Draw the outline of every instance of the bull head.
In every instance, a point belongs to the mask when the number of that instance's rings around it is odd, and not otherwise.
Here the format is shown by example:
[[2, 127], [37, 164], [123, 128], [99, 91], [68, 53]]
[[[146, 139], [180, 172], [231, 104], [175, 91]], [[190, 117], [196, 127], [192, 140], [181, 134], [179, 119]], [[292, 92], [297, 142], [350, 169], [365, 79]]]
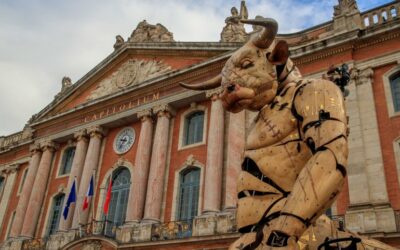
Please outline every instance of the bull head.
[[275, 38], [278, 28], [278, 24], [274, 19], [266, 18], [261, 19], [247, 20], [242, 20], [243, 23], [262, 26], [262, 31], [253, 35], [250, 40], [234, 53], [227, 61], [222, 70], [221, 74], [203, 83], [197, 84], [190, 84], [181, 83], [181, 87], [194, 90], [206, 90], [216, 88], [222, 86], [223, 91], [220, 97], [225, 109], [231, 112], [238, 112], [244, 109], [255, 110], [259, 110], [264, 106], [272, 101], [276, 95], [278, 87], [278, 79], [276, 71], [276, 66], [285, 64], [289, 55], [287, 43], [283, 41], [275, 42]]

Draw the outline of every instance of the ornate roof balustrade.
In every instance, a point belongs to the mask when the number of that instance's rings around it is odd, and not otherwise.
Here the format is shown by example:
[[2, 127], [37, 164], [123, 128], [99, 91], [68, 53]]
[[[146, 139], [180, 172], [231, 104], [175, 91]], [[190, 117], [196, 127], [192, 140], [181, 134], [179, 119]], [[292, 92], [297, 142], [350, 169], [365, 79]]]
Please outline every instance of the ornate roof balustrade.
[[400, 9], [400, 2], [398, 1], [394, 1], [392, 2], [374, 9], [369, 10], [365, 12], [361, 13], [363, 28], [370, 28], [368, 27], [379, 25], [397, 19], [399, 19]]

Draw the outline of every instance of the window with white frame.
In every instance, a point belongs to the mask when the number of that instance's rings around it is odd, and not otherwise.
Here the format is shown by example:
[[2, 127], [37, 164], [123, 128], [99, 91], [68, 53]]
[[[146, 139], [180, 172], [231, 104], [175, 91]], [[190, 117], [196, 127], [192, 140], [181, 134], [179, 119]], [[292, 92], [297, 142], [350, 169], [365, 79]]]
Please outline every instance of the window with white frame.
[[200, 169], [192, 167], [184, 170], [180, 173], [179, 182], [178, 202], [177, 217], [177, 221], [186, 221], [191, 220], [197, 215], [198, 211], [199, 194], [200, 184]]
[[60, 168], [59, 173], [59, 175], [62, 175], [69, 174], [71, 170], [72, 166], [73, 159], [75, 154], [75, 147], [68, 147], [68, 148], [64, 150], [64, 151]]
[[53, 198], [51, 210], [49, 216], [49, 220], [47, 230], [47, 235], [51, 235], [55, 233], [57, 231], [62, 212], [62, 207], [65, 195], [63, 194], [59, 194]]
[[390, 82], [390, 86], [392, 94], [394, 110], [395, 112], [399, 112], [400, 110], [400, 71], [396, 73], [389, 78]]
[[183, 144], [184, 146], [197, 143], [202, 142], [203, 138], [204, 122], [204, 111], [197, 111], [192, 113], [191, 113], [185, 117], [184, 127]]

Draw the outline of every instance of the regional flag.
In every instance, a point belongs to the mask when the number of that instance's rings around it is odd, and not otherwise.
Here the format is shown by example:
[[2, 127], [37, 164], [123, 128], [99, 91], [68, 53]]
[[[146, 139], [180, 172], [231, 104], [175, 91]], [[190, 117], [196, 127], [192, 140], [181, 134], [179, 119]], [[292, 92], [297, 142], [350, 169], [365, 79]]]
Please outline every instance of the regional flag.
[[107, 192], [106, 198], [105, 201], [103, 208], [103, 210], [104, 214], [108, 214], [110, 201], [111, 199], [112, 182], [112, 178], [110, 178], [108, 187]]
[[66, 220], [68, 216], [69, 208], [71, 204], [71, 203], [76, 202], [76, 179], [74, 179], [73, 184], [72, 184], [70, 192], [66, 203], [65, 206], [63, 213], [64, 220]]
[[93, 195], [94, 184], [93, 175], [92, 175], [88, 189], [85, 197], [83, 203], [83, 210], [84, 210], [89, 207], [90, 196], [91, 198]]

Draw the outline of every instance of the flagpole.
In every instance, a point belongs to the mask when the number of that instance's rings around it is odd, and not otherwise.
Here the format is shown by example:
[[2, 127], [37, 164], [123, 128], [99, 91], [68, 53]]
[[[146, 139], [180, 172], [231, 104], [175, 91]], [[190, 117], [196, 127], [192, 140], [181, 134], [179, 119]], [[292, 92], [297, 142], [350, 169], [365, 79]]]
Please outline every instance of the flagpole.
[[[79, 210], [78, 211], [77, 213], [78, 217], [78, 221], [79, 233], [80, 237], [82, 237], [82, 233], [80, 219], [80, 208], [76, 205], [78, 205], [78, 202], [76, 202], [75, 207], [75, 209]], [[74, 176], [75, 181], [76, 185], [76, 189], [79, 190], [77, 186], [76, 176]], [[78, 195], [77, 199], [79, 199], [79, 195], [76, 191], [77, 197]]]
[[94, 231], [95, 211], [95, 206], [94, 202], [95, 198], [94, 194], [95, 192], [95, 183], [94, 185], [96, 174], [96, 169], [93, 169], [93, 174], [92, 172], [93, 180], [93, 194], [91, 202], [92, 203], [91, 208], [92, 206], [92, 223], [91, 221], [92, 227], [92, 235]]
[[[104, 232], [103, 234], [105, 235], [106, 228], [108, 221], [109, 209], [108, 211], [109, 207], [109, 203], [108, 206], [107, 213], [105, 217]], [[108, 192], [108, 188], [110, 184], [110, 182], [112, 182], [113, 167], [112, 169], [111, 167], [111, 172], [109, 181], [109, 185], [108, 185], [107, 190]], [[111, 190], [112, 188], [112, 183], [111, 185]]]

